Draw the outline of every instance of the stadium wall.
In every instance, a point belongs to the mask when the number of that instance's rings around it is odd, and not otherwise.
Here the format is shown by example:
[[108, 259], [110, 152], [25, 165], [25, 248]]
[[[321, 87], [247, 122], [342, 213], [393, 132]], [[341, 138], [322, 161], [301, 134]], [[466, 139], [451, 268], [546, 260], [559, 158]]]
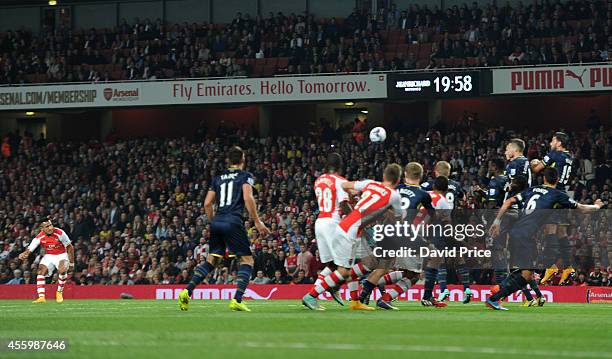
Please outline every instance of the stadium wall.
[[[429, 101], [413, 101], [415, 102], [403, 103], [386, 103], [384, 109], [385, 125], [392, 129], [396, 129], [401, 132], [407, 132], [414, 131], [418, 129], [425, 129], [429, 127], [429, 120], [431, 112]], [[433, 102], [441, 102], [439, 101], [430, 101]]]
[[211, 0], [179, 0], [175, 1], [165, 1], [165, 18], [168, 23], [180, 23], [185, 21], [190, 23], [197, 22], [201, 22], [205, 21], [210, 22], [211, 18]]
[[201, 124], [208, 130], [213, 133], [223, 124], [235, 128], [243, 128], [251, 131], [256, 131], [258, 127], [259, 113], [257, 106], [241, 106], [234, 108], [187, 108], [165, 109], [146, 109], [112, 110], [112, 127], [119, 137], [169, 136], [192, 136]]
[[[176, 285], [138, 285], [134, 286], [116, 285], [106, 286], [102, 285], [82, 286], [67, 285], [63, 292], [65, 300], [76, 299], [118, 299], [126, 293], [136, 299], [177, 300], [179, 292], [185, 287]], [[542, 292], [549, 302], [584, 303], [588, 301], [590, 297], [608, 299], [612, 299], [612, 288], [606, 287], [593, 287], [571, 286], [566, 287], [554, 286], [541, 287]], [[310, 289], [312, 285], [250, 285], [245, 292], [245, 298], [259, 300], [299, 300]], [[236, 289], [235, 286], [225, 285], [212, 285], [199, 287], [193, 294], [193, 300], [231, 299]], [[0, 299], [31, 299], [36, 293], [36, 285], [2, 285], [0, 291]], [[421, 300], [423, 285], [417, 285], [410, 289], [399, 297], [398, 300], [415, 302]], [[474, 294], [473, 300], [477, 302], [483, 302], [490, 293], [490, 286], [477, 285], [471, 287]], [[463, 301], [463, 286], [450, 285], [450, 301]], [[508, 297], [508, 302], [523, 302], [523, 294], [519, 292]], [[348, 300], [349, 293], [344, 286], [340, 291], [341, 296]], [[372, 295], [372, 299], [378, 299], [381, 293], [376, 290]], [[328, 293], [324, 293], [319, 299], [330, 300]]]
[[570, 130], [583, 130], [592, 109], [602, 119], [608, 119], [608, 126], [612, 115], [611, 110], [611, 103], [612, 97], [608, 95], [582, 96], [557, 96], [510, 97], [506, 98], [498, 97], [452, 100], [442, 101], [442, 117], [444, 122], [449, 123], [456, 121], [462, 117], [465, 111], [472, 113], [476, 112], [483, 123], [478, 125], [494, 126], [519, 127], [524, 126], [533, 131], [546, 131], [552, 128], [564, 128]]
[[85, 28], [111, 28], [115, 26], [117, 21], [117, 3], [98, 3], [96, 4], [86, 4], [73, 6], [73, 10], [74, 28], [78, 29]]
[[0, 7], [0, 31], [14, 30], [24, 28], [30, 29], [34, 32], [39, 32], [41, 25], [41, 7]]

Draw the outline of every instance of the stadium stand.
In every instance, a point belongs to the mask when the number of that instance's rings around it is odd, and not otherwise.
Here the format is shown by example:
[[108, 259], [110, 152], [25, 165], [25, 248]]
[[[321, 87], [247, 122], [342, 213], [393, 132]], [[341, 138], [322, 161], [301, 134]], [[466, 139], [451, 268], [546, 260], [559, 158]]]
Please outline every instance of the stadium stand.
[[145, 80], [195, 77], [270, 76], [276, 74], [341, 73], [460, 67], [608, 62], [612, 46], [610, 27], [612, 16], [612, 4], [607, 1], [576, 1], [538, 2], [528, 5], [480, 6], [476, 3], [443, 9], [412, 5], [407, 9], [398, 9], [394, 3], [375, 14], [356, 10], [344, 19], [276, 13], [263, 18], [239, 14], [230, 24], [164, 24], [159, 20], [138, 20], [130, 24], [124, 22], [115, 28], [79, 30], [45, 28], [37, 35], [20, 28], [0, 35], [0, 84], [55, 82], [101, 82], [115, 80]]
[[[186, 283], [197, 262], [208, 252], [209, 222], [204, 212], [202, 203], [212, 176], [224, 167], [223, 154], [235, 140], [247, 150], [247, 169], [254, 173], [262, 217], [272, 230], [272, 236], [263, 239], [251, 223], [246, 223], [255, 255], [254, 281], [280, 283], [309, 283], [321, 268], [313, 234], [317, 208], [312, 189], [313, 180], [321, 171], [327, 149], [332, 142], [345, 158], [347, 178], [378, 178], [386, 163], [419, 160], [429, 174], [435, 160], [448, 160], [453, 166], [453, 176], [470, 192], [461, 207], [478, 208], [480, 203], [473, 190], [483, 181], [488, 160], [503, 155], [504, 141], [513, 136], [526, 138], [529, 158], [541, 158], [547, 150], [550, 132], [530, 136], [525, 132], [496, 128], [477, 130], [464, 123], [457, 124], [443, 132], [390, 133], [384, 149], [354, 137], [351, 129], [335, 130], [325, 127], [311, 137], [252, 138], [246, 131], [233, 131], [237, 136], [228, 136], [224, 133], [210, 133], [204, 138], [202, 130], [194, 138], [109, 140], [74, 143], [49, 141], [26, 134], [9, 134], [3, 138], [3, 158], [0, 167], [0, 284], [12, 281], [32, 283], [38, 260], [19, 262], [16, 257], [36, 234], [41, 219], [50, 214], [56, 226], [64, 229], [75, 243], [76, 263], [73, 281], [80, 285], [103, 284]], [[579, 202], [589, 203], [597, 196], [609, 204], [611, 180], [609, 159], [612, 131], [601, 128], [574, 135], [570, 146], [581, 163], [570, 188]], [[611, 270], [609, 243], [611, 236], [609, 218], [602, 218], [598, 228], [582, 223], [574, 223], [569, 233], [581, 274], [576, 279], [577, 285], [610, 285], [607, 275]], [[208, 283], [233, 283], [237, 264], [229, 256], [224, 264], [207, 278]], [[490, 273], [478, 271], [471, 274], [476, 283], [489, 283]]]

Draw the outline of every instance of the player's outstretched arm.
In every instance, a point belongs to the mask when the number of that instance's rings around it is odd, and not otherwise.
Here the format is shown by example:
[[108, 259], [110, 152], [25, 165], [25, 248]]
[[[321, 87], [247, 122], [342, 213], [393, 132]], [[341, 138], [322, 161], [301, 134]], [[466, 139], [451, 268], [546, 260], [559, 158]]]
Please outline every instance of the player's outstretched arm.
[[24, 260], [27, 259], [27, 258], [32, 251], [33, 251], [39, 246], [40, 242], [40, 238], [36, 237], [35, 237], [29, 245], [18, 257], [20, 260]]
[[204, 204], [205, 212], [207, 216], [209, 221], [213, 221], [212, 220], [214, 216], [214, 211], [213, 204], [215, 200], [216, 193], [213, 191], [209, 190], [206, 195]]
[[363, 180], [361, 181], [347, 181], [342, 183], [341, 185], [343, 190], [350, 194], [356, 194], [362, 192], [364, 188], [370, 181], [368, 180]]
[[252, 185], [246, 182], [243, 186], [243, 197], [245, 205], [251, 219], [253, 220], [258, 231], [264, 236], [268, 235], [270, 232], [269, 230], [261, 220], [257, 212], [256, 203], [253, 194], [252, 189]]
[[593, 205], [577, 204], [577, 209], [582, 213], [591, 213], [596, 211], [600, 209], [604, 205], [601, 199], [597, 199]]
[[69, 265], [71, 270], [72, 269], [73, 269], [75, 261], [74, 252], [74, 248], [72, 244], [71, 243], [64, 247], [66, 247], [66, 251], [67, 251], [70, 263]]
[[499, 210], [495, 219], [490, 229], [489, 228], [489, 233], [491, 236], [496, 237], [499, 235], [500, 229], [501, 219], [504, 214], [513, 204], [517, 202], [517, 198], [515, 197], [511, 197], [505, 201]]
[[341, 184], [342, 188], [343, 189], [347, 192], [350, 193], [355, 191], [355, 181], [346, 181]]

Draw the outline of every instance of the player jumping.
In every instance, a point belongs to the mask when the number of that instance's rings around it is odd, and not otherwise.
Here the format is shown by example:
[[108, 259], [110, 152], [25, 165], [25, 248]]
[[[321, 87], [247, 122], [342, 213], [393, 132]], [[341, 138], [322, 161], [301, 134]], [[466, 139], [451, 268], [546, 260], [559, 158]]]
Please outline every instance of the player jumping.
[[[465, 264], [464, 258], [454, 259], [444, 259], [437, 269], [437, 280], [440, 285], [440, 294], [437, 300], [441, 302], [449, 298], [450, 292], [446, 287], [447, 282], [448, 268], [449, 264], [455, 267], [457, 272], [464, 287], [464, 303], [468, 304], [473, 296], [469, 287], [469, 270]], [[451, 165], [446, 161], [438, 161], [434, 167], [434, 175], [437, 177], [442, 176], [447, 178], [448, 182], [447, 191], [443, 194], [449, 205], [450, 213], [454, 208], [458, 208], [460, 201], [465, 199], [465, 193], [460, 182], [450, 179]], [[428, 182], [425, 182], [421, 185], [424, 190], [430, 191], [434, 190], [432, 184]], [[429, 268], [430, 272], [433, 269]]]
[[[448, 178], [444, 176], [438, 176], [433, 183], [433, 190], [429, 192], [432, 200], [432, 204], [436, 211], [436, 217], [435, 222], [440, 223], [450, 223], [451, 219], [450, 216], [451, 206], [445, 196], [448, 189]], [[437, 279], [441, 278], [437, 276], [438, 270], [444, 260], [443, 258], [428, 258], [425, 272], [425, 279], [423, 296], [420, 303], [424, 306], [446, 307], [446, 305], [442, 300], [436, 300], [433, 296], [433, 290]], [[448, 244], [443, 238], [439, 238], [431, 238], [433, 247], [434, 245], [438, 249], [443, 249]], [[471, 299], [471, 292], [469, 292], [469, 287], [466, 287], [466, 299], [468, 294]], [[441, 282], [441, 295], [444, 294]], [[443, 278], [445, 286], [445, 275]], [[469, 280], [467, 284], [469, 285]]]
[[[215, 267], [223, 259], [226, 249], [239, 258], [240, 264], [237, 276], [237, 289], [229, 306], [230, 310], [251, 312], [242, 299], [243, 295], [248, 285], [251, 276], [253, 265], [253, 258], [250, 248], [250, 243], [242, 217], [245, 206], [259, 233], [266, 237], [270, 232], [259, 217], [255, 200], [253, 196], [254, 177], [251, 173], [244, 171], [245, 157], [243, 150], [237, 146], [233, 146], [228, 152], [229, 168], [214, 178], [206, 196], [204, 205], [206, 213], [211, 223], [211, 237], [209, 245], [210, 253], [206, 261], [197, 266], [189, 284], [179, 295], [179, 306], [181, 310], [188, 310], [189, 301], [194, 289]], [[213, 203], [217, 203], [217, 212], [214, 211]]]
[[534, 265], [537, 253], [536, 244], [533, 237], [546, 220], [549, 214], [547, 210], [557, 207], [576, 209], [585, 214], [599, 210], [604, 204], [600, 199], [596, 200], [594, 205], [579, 204], [569, 197], [566, 193], [555, 188], [559, 180], [557, 171], [552, 168], [547, 168], [543, 171], [544, 179], [544, 185], [532, 187], [505, 201], [497, 215], [490, 230], [492, 236], [499, 236], [501, 219], [504, 214], [513, 204], [517, 203], [521, 209], [522, 215], [515, 225], [510, 229], [508, 234], [511, 251], [511, 266], [517, 269], [500, 284], [500, 290], [486, 300], [486, 306], [496, 310], [508, 310], [500, 305], [499, 300], [526, 286], [533, 280]]
[[[563, 285], [575, 271], [571, 264], [570, 246], [567, 236], [567, 227], [569, 224], [564, 211], [559, 211], [551, 220], [551, 224], [545, 226], [546, 234], [545, 245], [551, 258], [547, 258], [548, 263], [544, 263], [548, 266], [541, 281], [543, 285], [553, 276], [559, 271], [558, 267], [553, 262], [558, 257], [557, 254], [560, 253], [561, 260], [565, 268], [562, 273], [561, 279], [559, 283]], [[557, 190], [566, 191], [572, 171], [573, 158], [571, 154], [567, 149], [569, 141], [569, 136], [562, 132], [556, 132], [550, 143], [550, 150], [542, 161], [535, 159], [531, 162], [532, 170], [537, 173], [548, 167], [554, 168], [558, 171], [559, 181], [557, 185]]]
[[69, 238], [63, 230], [59, 228], [55, 228], [50, 220], [46, 220], [41, 225], [41, 231], [32, 241], [25, 251], [20, 254], [18, 258], [24, 260], [41, 244], [44, 248], [46, 253], [41, 260], [38, 266], [37, 281], [37, 288], [38, 298], [32, 303], [45, 303], [45, 276], [52, 275], [56, 267], [58, 271], [58, 285], [56, 295], [56, 300], [59, 304], [63, 302], [63, 291], [67, 276], [68, 270], [73, 268], [74, 264], [74, 248]]

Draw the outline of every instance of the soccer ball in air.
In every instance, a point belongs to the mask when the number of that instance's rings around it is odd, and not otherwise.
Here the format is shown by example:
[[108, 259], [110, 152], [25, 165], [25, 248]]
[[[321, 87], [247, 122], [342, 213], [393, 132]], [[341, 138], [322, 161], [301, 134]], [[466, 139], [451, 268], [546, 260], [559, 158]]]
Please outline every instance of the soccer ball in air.
[[386, 130], [382, 127], [374, 127], [370, 132], [369, 137], [371, 141], [375, 143], [379, 143], [385, 141], [386, 137]]

